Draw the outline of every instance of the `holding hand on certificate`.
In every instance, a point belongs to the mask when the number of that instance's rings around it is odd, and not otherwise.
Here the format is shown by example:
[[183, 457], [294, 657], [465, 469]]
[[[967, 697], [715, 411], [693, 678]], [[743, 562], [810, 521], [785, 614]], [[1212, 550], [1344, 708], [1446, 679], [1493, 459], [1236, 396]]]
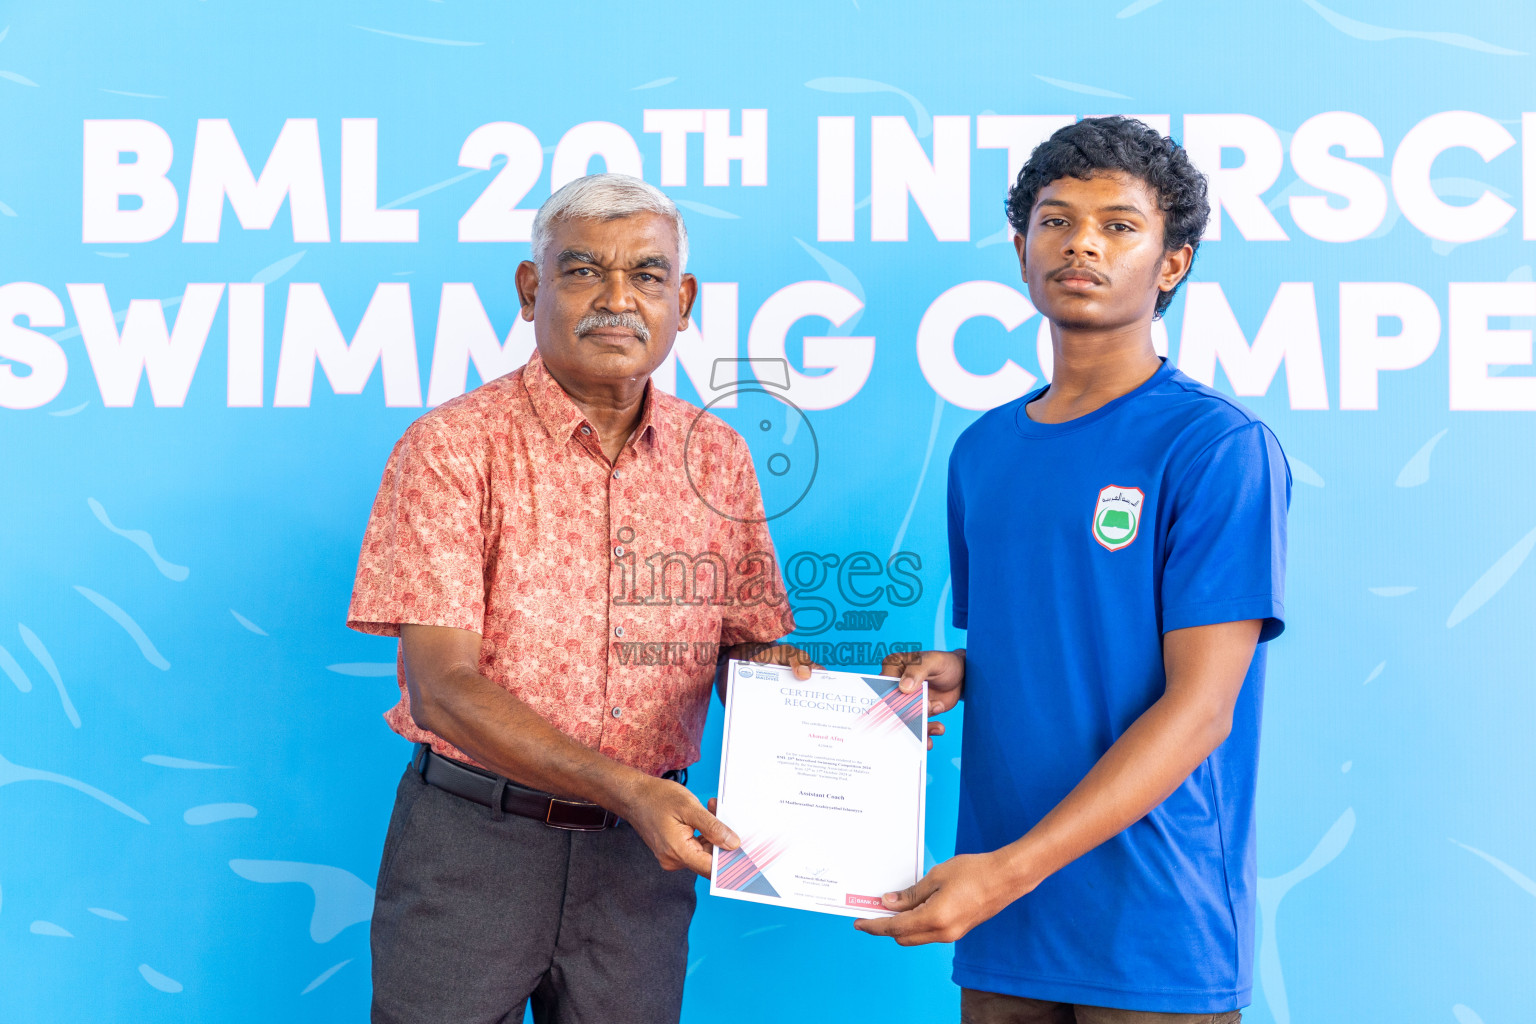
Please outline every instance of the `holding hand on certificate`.
[[[960, 855], [936, 866], [912, 886], [882, 895], [884, 905], [893, 915], [884, 920], [855, 922], [855, 927], [870, 934], [890, 936], [903, 946], [936, 942], [952, 942], [1022, 895], [1003, 862], [1005, 850], [986, 854]], [[882, 674], [900, 675], [903, 691], [927, 684], [931, 715], [952, 709], [961, 699], [965, 670], [965, 650], [951, 652], [934, 651], [894, 653], [884, 660]], [[936, 723], [929, 732], [941, 736], [945, 727]]]
[[[855, 924], [869, 934], [890, 936], [903, 946], [955, 941], [1037, 887], [1059, 869], [1131, 826], [1169, 796], [1226, 738], [1232, 726], [1232, 710], [1259, 637], [1260, 621], [1249, 620], [1170, 630], [1164, 637], [1165, 693], [1121, 734], [1083, 779], [1020, 839], [991, 852], [959, 855], [935, 867], [913, 886], [884, 894], [883, 904], [895, 916]], [[957, 701], [964, 679], [964, 658], [937, 651], [886, 659], [885, 672], [902, 672], [902, 685], [924, 683]]]
[[[935, 867], [912, 886], [883, 894], [883, 903], [892, 915], [882, 920], [858, 921], [855, 927], [870, 934], [890, 936], [903, 945], [953, 941], [1022, 895], [1011, 881], [998, 853], [957, 856]], [[965, 649], [950, 652], [936, 651], [894, 653], [884, 660], [881, 674], [900, 677], [900, 688], [906, 693], [926, 685], [929, 701], [929, 714], [936, 715], [953, 709], [962, 697], [965, 671]], [[934, 722], [929, 728], [930, 735], [943, 735], [944, 725]]]
[[719, 818], [741, 838], [738, 849], [716, 848], [711, 883], [712, 895], [857, 917], [890, 916], [883, 894], [918, 881], [922, 867], [929, 702], [922, 680], [816, 670], [806, 680], [785, 666], [729, 662], [725, 732], [718, 805]]
[[[961, 698], [965, 669], [965, 649], [953, 651], [896, 652], [887, 656], [882, 663], [881, 675], [900, 678], [899, 687], [903, 693], [911, 693], [926, 684], [929, 703], [928, 713], [930, 718], [955, 708]], [[945, 734], [944, 724], [930, 721], [927, 748], [931, 750], [933, 745], [931, 737]]]

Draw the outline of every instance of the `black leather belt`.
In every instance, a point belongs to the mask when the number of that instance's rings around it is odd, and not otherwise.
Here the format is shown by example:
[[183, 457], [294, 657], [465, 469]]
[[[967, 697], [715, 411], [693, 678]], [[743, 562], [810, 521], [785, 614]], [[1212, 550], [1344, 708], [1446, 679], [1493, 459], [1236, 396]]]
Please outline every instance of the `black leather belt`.
[[[489, 808], [495, 808], [498, 794], [502, 811], [534, 819], [554, 828], [578, 831], [600, 831], [617, 825], [620, 820], [617, 815], [594, 803], [564, 799], [526, 787], [498, 775], [459, 761], [436, 754], [427, 744], [420, 744], [412, 766], [421, 773], [424, 781], [454, 795]], [[682, 783], [686, 783], [686, 769], [666, 772], [662, 777]]]

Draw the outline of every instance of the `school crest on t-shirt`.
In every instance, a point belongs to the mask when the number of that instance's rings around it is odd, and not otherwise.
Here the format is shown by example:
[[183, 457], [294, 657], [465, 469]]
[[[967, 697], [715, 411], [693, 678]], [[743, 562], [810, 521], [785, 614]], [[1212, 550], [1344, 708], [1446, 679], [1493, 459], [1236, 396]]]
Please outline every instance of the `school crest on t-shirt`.
[[1110, 485], [1100, 490], [1094, 511], [1092, 523], [1092, 532], [1095, 540], [1107, 550], [1114, 551], [1126, 547], [1134, 541], [1138, 532], [1144, 498], [1144, 494], [1139, 488]]

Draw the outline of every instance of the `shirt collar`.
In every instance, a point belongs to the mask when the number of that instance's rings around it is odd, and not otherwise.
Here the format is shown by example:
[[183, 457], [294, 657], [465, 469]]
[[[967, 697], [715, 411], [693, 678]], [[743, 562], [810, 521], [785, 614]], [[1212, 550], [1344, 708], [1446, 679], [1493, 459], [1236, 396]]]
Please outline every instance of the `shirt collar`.
[[[535, 413], [551, 437], [560, 440], [570, 439], [584, 426], [591, 426], [580, 409], [549, 372], [539, 352], [535, 349], [523, 373], [523, 383]], [[661, 448], [661, 428], [668, 425], [667, 414], [659, 409], [654, 380], [648, 380], [640, 420], [628, 444], [644, 443], [654, 449]]]

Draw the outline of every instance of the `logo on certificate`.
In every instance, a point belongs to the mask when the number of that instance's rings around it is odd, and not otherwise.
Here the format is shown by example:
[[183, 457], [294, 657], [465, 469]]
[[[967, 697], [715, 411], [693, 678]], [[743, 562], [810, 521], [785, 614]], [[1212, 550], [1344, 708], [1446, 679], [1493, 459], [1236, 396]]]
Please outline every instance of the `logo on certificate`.
[[1139, 488], [1110, 485], [1100, 490], [1093, 516], [1092, 529], [1094, 539], [1107, 550], [1114, 551], [1125, 547], [1132, 543], [1137, 536], [1144, 498], [1143, 492]]

